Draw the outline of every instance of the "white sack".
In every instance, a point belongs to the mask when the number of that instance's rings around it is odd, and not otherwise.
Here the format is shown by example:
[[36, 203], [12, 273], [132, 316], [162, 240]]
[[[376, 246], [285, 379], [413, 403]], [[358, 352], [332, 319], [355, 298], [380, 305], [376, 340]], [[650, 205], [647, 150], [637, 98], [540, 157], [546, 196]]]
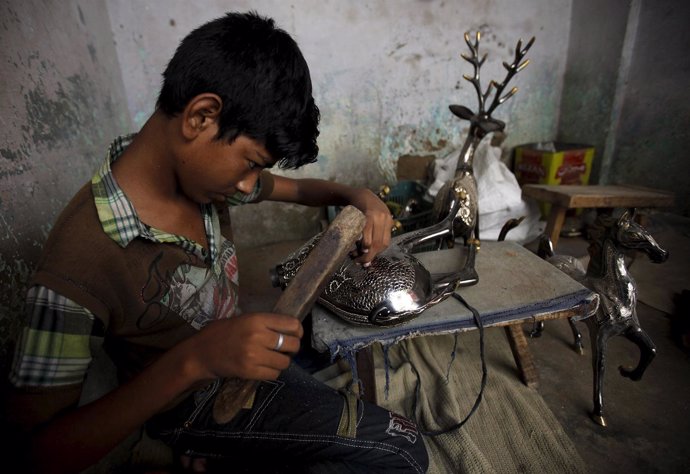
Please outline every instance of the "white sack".
[[[501, 147], [492, 147], [488, 139], [481, 142], [477, 148], [473, 161], [473, 167], [479, 195], [479, 235], [481, 240], [497, 240], [500, 230], [509, 219], [526, 216], [520, 225], [509, 232], [505, 239], [524, 243], [531, 241], [544, 231], [545, 223], [540, 220], [540, 212], [536, 202], [523, 200], [521, 189], [514, 175], [501, 160]], [[435, 196], [445, 182], [451, 180], [454, 176], [460, 151], [455, 150], [435, 160], [434, 181], [427, 191], [430, 196]]]

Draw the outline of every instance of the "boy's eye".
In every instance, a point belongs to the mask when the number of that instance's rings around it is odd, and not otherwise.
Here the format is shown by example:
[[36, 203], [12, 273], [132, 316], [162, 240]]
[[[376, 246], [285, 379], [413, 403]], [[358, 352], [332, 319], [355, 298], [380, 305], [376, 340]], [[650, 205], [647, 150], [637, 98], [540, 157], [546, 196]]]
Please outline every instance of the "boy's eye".
[[259, 165], [256, 162], [249, 160], [248, 161], [248, 166], [250, 170], [256, 169], [255, 168]]

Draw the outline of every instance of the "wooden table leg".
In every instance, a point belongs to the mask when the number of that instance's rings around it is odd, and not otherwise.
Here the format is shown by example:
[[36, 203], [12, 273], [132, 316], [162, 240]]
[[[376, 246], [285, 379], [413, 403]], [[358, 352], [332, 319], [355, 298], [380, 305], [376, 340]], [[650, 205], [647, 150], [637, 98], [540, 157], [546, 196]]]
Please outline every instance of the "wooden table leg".
[[362, 391], [361, 398], [372, 403], [376, 403], [376, 391], [375, 366], [373, 356], [372, 346], [368, 346], [356, 352], [356, 358], [357, 372], [361, 382]]
[[546, 235], [550, 237], [553, 247], [556, 247], [560, 234], [561, 229], [565, 219], [567, 208], [561, 207], [554, 204], [551, 209], [547, 222], [545, 231]]
[[538, 386], [539, 376], [535, 364], [522, 328], [522, 323], [508, 325], [504, 327], [518, 370], [523, 381], [528, 387], [535, 388]]

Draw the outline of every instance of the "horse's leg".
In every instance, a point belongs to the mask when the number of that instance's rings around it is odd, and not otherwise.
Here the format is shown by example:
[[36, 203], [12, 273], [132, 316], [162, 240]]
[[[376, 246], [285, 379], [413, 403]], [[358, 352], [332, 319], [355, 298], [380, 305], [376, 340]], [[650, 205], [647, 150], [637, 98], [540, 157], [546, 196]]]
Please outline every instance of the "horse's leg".
[[640, 350], [640, 359], [637, 367], [633, 369], [620, 366], [619, 370], [622, 375], [635, 381], [639, 381], [645, 371], [656, 355], [656, 346], [646, 332], [639, 326], [639, 325], [635, 325], [628, 328], [623, 334], [628, 339], [636, 344]]
[[[568, 317], [568, 321], [572, 331], [574, 339], [574, 347], [577, 352], [583, 356], [584, 352], [582, 340], [582, 336], [573, 319]], [[545, 326], [544, 321], [540, 321], [534, 323], [533, 327], [529, 334], [531, 338], [541, 337]]]
[[534, 322], [533, 327], [529, 334], [529, 336], [533, 338], [540, 337], [541, 337], [545, 327], [544, 321], [537, 321], [539, 322]]
[[573, 318], [568, 318], [568, 322], [571, 328], [573, 334], [574, 340], [574, 347], [576, 351], [581, 355], [585, 354], [584, 353], [583, 345], [582, 340], [582, 336]]
[[602, 427], [606, 427], [607, 425], [603, 412], [603, 391], [605, 372], [607, 344], [608, 340], [611, 336], [611, 326], [597, 324], [595, 315], [585, 320], [589, 329], [590, 335], [592, 357], [593, 379], [593, 410], [591, 414], [591, 418]]

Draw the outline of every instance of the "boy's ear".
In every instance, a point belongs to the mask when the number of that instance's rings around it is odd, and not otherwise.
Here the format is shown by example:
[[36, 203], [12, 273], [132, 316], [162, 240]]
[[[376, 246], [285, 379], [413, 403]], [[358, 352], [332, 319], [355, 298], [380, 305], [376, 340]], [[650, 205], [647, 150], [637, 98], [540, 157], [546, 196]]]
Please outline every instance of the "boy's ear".
[[191, 140], [212, 126], [216, 125], [222, 109], [222, 100], [218, 95], [211, 93], [204, 93], [198, 95], [191, 99], [183, 111], [182, 122], [182, 132], [185, 138]]

